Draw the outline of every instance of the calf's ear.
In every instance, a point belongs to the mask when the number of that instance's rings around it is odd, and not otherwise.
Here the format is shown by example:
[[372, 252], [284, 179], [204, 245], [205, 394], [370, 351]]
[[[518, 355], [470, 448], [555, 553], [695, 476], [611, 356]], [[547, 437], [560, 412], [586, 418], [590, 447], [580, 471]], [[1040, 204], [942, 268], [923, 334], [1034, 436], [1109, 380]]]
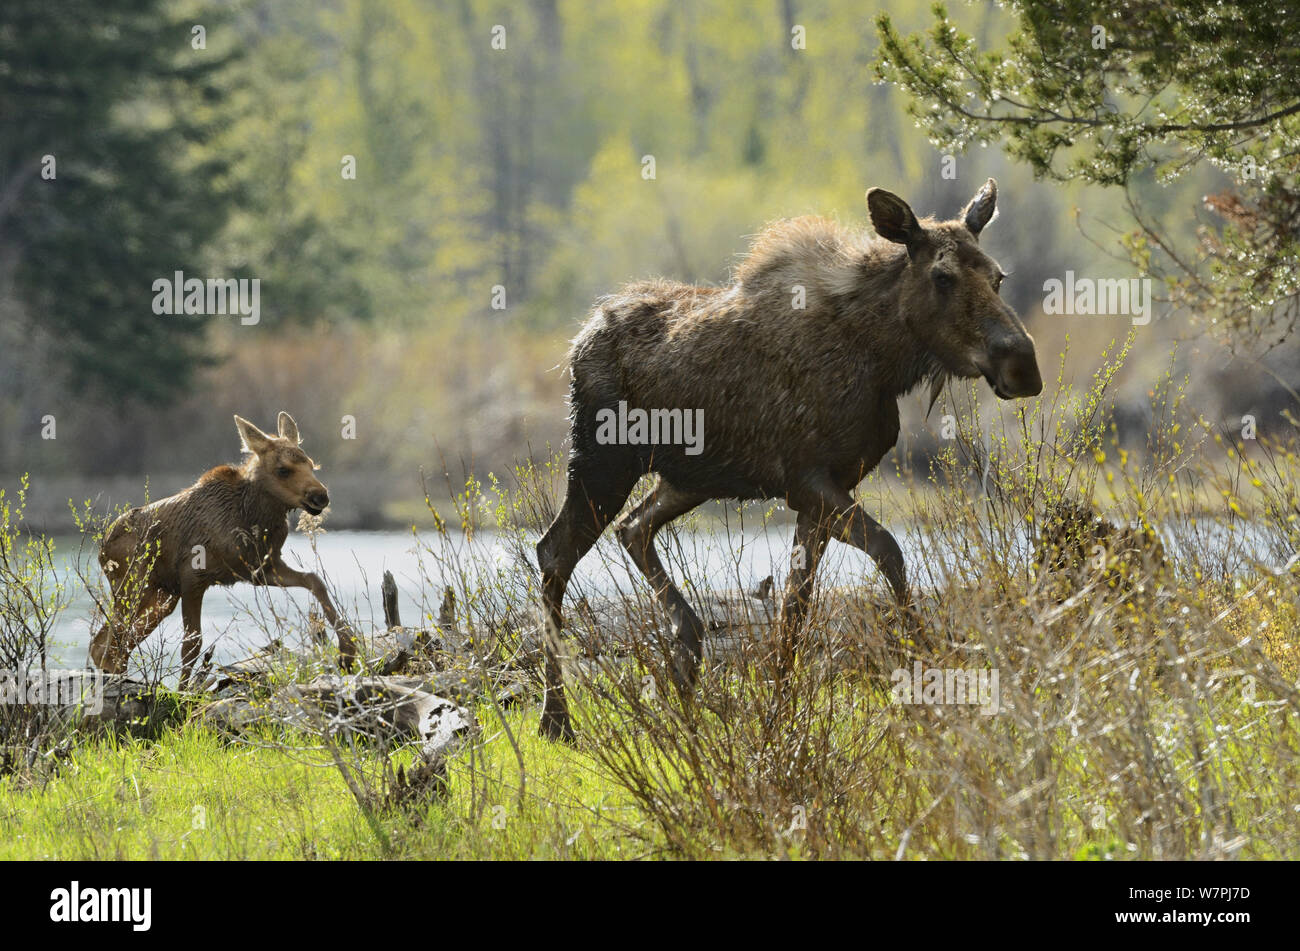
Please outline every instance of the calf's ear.
[[260, 455], [271, 448], [271, 437], [250, 422], [235, 414], [234, 418], [241, 440], [241, 447], [244, 451]]
[[298, 427], [293, 419], [287, 412], [281, 411], [278, 417], [278, 433], [280, 437], [289, 441], [296, 445], [301, 443], [301, 438], [299, 434]]

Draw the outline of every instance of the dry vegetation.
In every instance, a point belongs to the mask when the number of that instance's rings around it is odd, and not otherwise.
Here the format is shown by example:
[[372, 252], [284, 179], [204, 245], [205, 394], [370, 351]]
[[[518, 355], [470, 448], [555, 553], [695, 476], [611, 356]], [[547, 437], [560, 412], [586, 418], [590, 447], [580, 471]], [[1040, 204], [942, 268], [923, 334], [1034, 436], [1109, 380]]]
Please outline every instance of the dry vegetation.
[[[1112, 382], [1128, 351], [1120, 345], [1088, 386], [1050, 385], [1042, 399], [997, 410], [979, 402], [975, 387], [952, 389], [935, 413], [952, 415], [953, 438], [923, 473], [876, 476], [860, 487], [859, 498], [888, 526], [908, 524], [911, 582], [920, 592], [925, 638], [900, 639], [882, 582], [863, 558], [864, 587], [819, 589], [808, 636], [787, 691], [777, 691], [768, 610], [757, 598], [737, 602], [754, 635], [742, 644], [715, 637], [695, 695], [680, 696], [666, 673], [668, 626], [643, 585], [599, 606], [576, 587], [569, 607], [577, 746], [550, 745], [536, 737], [536, 698], [518, 707], [499, 702], [497, 689], [505, 670], [531, 671], [537, 646], [529, 627], [538, 601], [530, 548], [553, 510], [559, 465], [519, 468], [510, 487], [469, 481], [450, 507], [431, 503], [437, 530], [422, 538], [431, 598], [453, 587], [459, 627], [471, 636], [468, 668], [483, 686], [472, 703], [480, 726], [424, 797], [411, 779], [409, 753], [298, 732], [216, 747], [192, 725], [128, 756], [162, 756], [172, 744], [238, 776], [254, 750], [264, 778], [268, 756], [281, 756], [286, 778], [313, 764], [309, 786], [329, 798], [328, 820], [291, 833], [279, 852], [260, 850], [236, 836], [207, 854], [314, 854], [370, 855], [974, 858], [1293, 858], [1300, 856], [1297, 611], [1300, 577], [1293, 560], [1300, 537], [1296, 444], [1211, 431], [1190, 409], [1179, 381], [1167, 376], [1151, 388], [1153, 426], [1145, 447], [1121, 447], [1107, 423]], [[55, 806], [127, 753], [100, 740], [78, 739], [71, 763], [40, 783], [20, 782], [22, 766], [0, 781], [0, 813], [27, 816], [40, 842], [64, 842]], [[997, 684], [986, 703], [900, 702], [896, 673], [920, 664]], [[701, 516], [664, 536], [669, 568], [694, 600], [727, 580], [698, 576]], [[508, 539], [513, 559], [487, 560], [472, 542], [484, 530]], [[165, 821], [141, 825], [140, 846], [169, 854]], [[98, 833], [82, 824], [68, 852], [93, 853]], [[604, 543], [595, 550], [612, 572], [623, 555]], [[741, 513], [740, 520], [779, 518], [774, 507]], [[349, 798], [337, 769], [361, 792]]]

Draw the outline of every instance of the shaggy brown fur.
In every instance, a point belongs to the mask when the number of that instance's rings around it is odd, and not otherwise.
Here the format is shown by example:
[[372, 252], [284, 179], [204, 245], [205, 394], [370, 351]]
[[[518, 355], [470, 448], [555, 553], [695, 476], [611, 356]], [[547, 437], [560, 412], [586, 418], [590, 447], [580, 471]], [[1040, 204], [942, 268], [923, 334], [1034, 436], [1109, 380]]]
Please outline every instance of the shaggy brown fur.
[[[901, 553], [893, 537], [855, 504], [850, 492], [895, 443], [899, 430], [898, 397], [926, 381], [935, 396], [946, 377], [986, 377], [1001, 398], [1035, 395], [1042, 387], [1032, 341], [1015, 313], [996, 294], [1002, 271], [978, 246], [978, 235], [994, 214], [997, 186], [990, 178], [956, 221], [919, 221], [904, 200], [879, 188], [868, 191], [867, 201], [877, 239], [816, 217], [775, 223], [757, 238], [729, 288], [702, 288], [661, 280], [633, 284], [599, 301], [571, 350], [571, 450], [565, 503], [538, 546], [548, 638], [543, 734], [556, 739], [572, 737], [558, 657], [562, 599], [572, 570], [624, 504], [640, 475], [655, 471], [659, 481], [643, 502], [617, 520], [618, 536], [669, 612], [679, 640], [673, 675], [681, 688], [690, 689], [701, 654], [702, 624], [669, 579], [651, 543], [664, 524], [712, 498], [783, 498], [798, 515], [795, 540], [805, 554], [788, 578], [782, 613], [784, 667], [792, 657], [818, 559], [832, 536], [871, 554], [902, 604], [909, 599]], [[703, 410], [703, 451], [691, 455], [683, 445], [623, 445], [597, 441], [599, 415], [623, 402], [633, 408]], [[804, 288], [804, 309], [794, 307], [798, 288]]]
[[329, 503], [326, 487], [312, 474], [318, 466], [301, 450], [297, 426], [288, 413], [280, 412], [276, 438], [236, 415], [235, 419], [243, 449], [251, 455], [241, 468], [223, 464], [206, 472], [196, 484], [175, 495], [126, 512], [111, 524], [101, 545], [99, 560], [113, 591], [112, 615], [94, 637], [89, 651], [91, 661], [110, 673], [124, 672], [129, 654], [181, 603], [184, 629], [181, 686], [186, 686], [202, 646], [200, 618], [203, 595], [208, 587], [242, 581], [308, 589], [318, 600], [329, 622], [335, 627], [345, 666], [356, 654], [351, 630], [333, 607], [322, 581], [315, 573], [297, 571], [284, 563], [280, 553], [288, 533], [287, 513], [296, 507], [318, 516]]

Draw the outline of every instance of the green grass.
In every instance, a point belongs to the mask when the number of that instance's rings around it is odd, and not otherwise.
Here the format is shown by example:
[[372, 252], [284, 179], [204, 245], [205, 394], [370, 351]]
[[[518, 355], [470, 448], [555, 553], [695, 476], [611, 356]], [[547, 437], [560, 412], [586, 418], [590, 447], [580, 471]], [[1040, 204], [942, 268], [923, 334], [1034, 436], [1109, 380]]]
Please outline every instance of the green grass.
[[[537, 709], [528, 706], [507, 711], [505, 723], [518, 743], [526, 779], [522, 785], [514, 747], [490, 707], [478, 709], [480, 722], [497, 725], [452, 759], [448, 797], [410, 811], [393, 808], [365, 815], [326, 753], [300, 735], [264, 733], [233, 744], [201, 725], [190, 723], [152, 741], [106, 736], [81, 741], [49, 781], [23, 785], [0, 779], [0, 859], [149, 859], [186, 860], [644, 858], [671, 854], [655, 818], [625, 790], [602, 775], [589, 751], [546, 742], [535, 735]], [[1112, 828], [1090, 828], [1091, 811], [1101, 803], [1111, 815], [1125, 805], [1108, 800], [1108, 789], [1067, 735], [1052, 737], [1061, 768], [1057, 795], [1060, 847], [1077, 860], [1136, 858]], [[1218, 711], [1228, 760], [1236, 760], [1265, 719], [1233, 698]], [[915, 748], [900, 762], [887, 746], [880, 746], [874, 769], [925, 772]], [[894, 842], [904, 819], [882, 795], [872, 820]], [[1229, 808], [1243, 818], [1258, 810], [1260, 790], [1243, 789]], [[771, 857], [771, 849], [751, 849], [721, 842], [707, 851], [720, 856]], [[949, 844], [929, 852], [934, 859], [967, 857], [955, 829]], [[936, 813], [928, 833], [942, 842], [947, 818]], [[862, 728], [862, 712], [845, 709], [841, 725]], [[803, 849], [797, 835], [780, 854], [797, 858]], [[898, 715], [873, 697], [870, 704], [881, 717]], [[1254, 844], [1246, 851], [1260, 857], [1280, 857]], [[362, 756], [375, 778], [378, 755]], [[409, 751], [398, 751], [393, 759], [410, 764]]]
[[[0, 859], [308, 859], [601, 857], [612, 858], [644, 855], [653, 848], [627, 831], [640, 827], [653, 832], [632, 813], [627, 797], [595, 776], [579, 751], [545, 742], [535, 735], [535, 710], [509, 712], [507, 721], [519, 741], [528, 777], [521, 797], [517, 758], [504, 734], [489, 735], [472, 756], [467, 750], [452, 762], [449, 798], [412, 814], [393, 809], [367, 820], [324, 750], [302, 747], [296, 750], [270, 748], [271, 735], [231, 744], [201, 725], [189, 724], [152, 742], [107, 736], [79, 743], [54, 777], [43, 785], [20, 786], [0, 779]], [[491, 723], [495, 716], [484, 709], [480, 720]], [[281, 736], [278, 744], [307, 742]]]

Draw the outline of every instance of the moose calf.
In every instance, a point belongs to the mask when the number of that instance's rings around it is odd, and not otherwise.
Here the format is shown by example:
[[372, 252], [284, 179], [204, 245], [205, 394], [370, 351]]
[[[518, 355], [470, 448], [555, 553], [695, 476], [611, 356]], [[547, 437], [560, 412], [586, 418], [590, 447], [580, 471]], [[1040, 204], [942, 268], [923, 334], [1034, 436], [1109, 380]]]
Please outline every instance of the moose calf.
[[180, 602], [184, 629], [181, 686], [186, 687], [202, 646], [200, 617], [203, 595], [209, 587], [237, 582], [307, 588], [316, 598], [337, 634], [343, 665], [349, 667], [356, 654], [352, 631], [334, 608], [322, 580], [314, 573], [297, 571], [285, 563], [280, 552], [288, 534], [288, 512], [299, 507], [317, 516], [330, 504], [326, 487], [312, 473], [318, 466], [301, 449], [298, 428], [287, 412], [278, 416], [278, 436], [270, 436], [239, 416], [234, 417], [244, 451], [251, 455], [241, 467], [222, 465], [207, 471], [196, 484], [175, 495], [126, 512], [113, 522], [102, 541], [99, 559], [113, 593], [113, 612], [91, 641], [90, 660], [108, 673], [123, 673], [129, 655]]

